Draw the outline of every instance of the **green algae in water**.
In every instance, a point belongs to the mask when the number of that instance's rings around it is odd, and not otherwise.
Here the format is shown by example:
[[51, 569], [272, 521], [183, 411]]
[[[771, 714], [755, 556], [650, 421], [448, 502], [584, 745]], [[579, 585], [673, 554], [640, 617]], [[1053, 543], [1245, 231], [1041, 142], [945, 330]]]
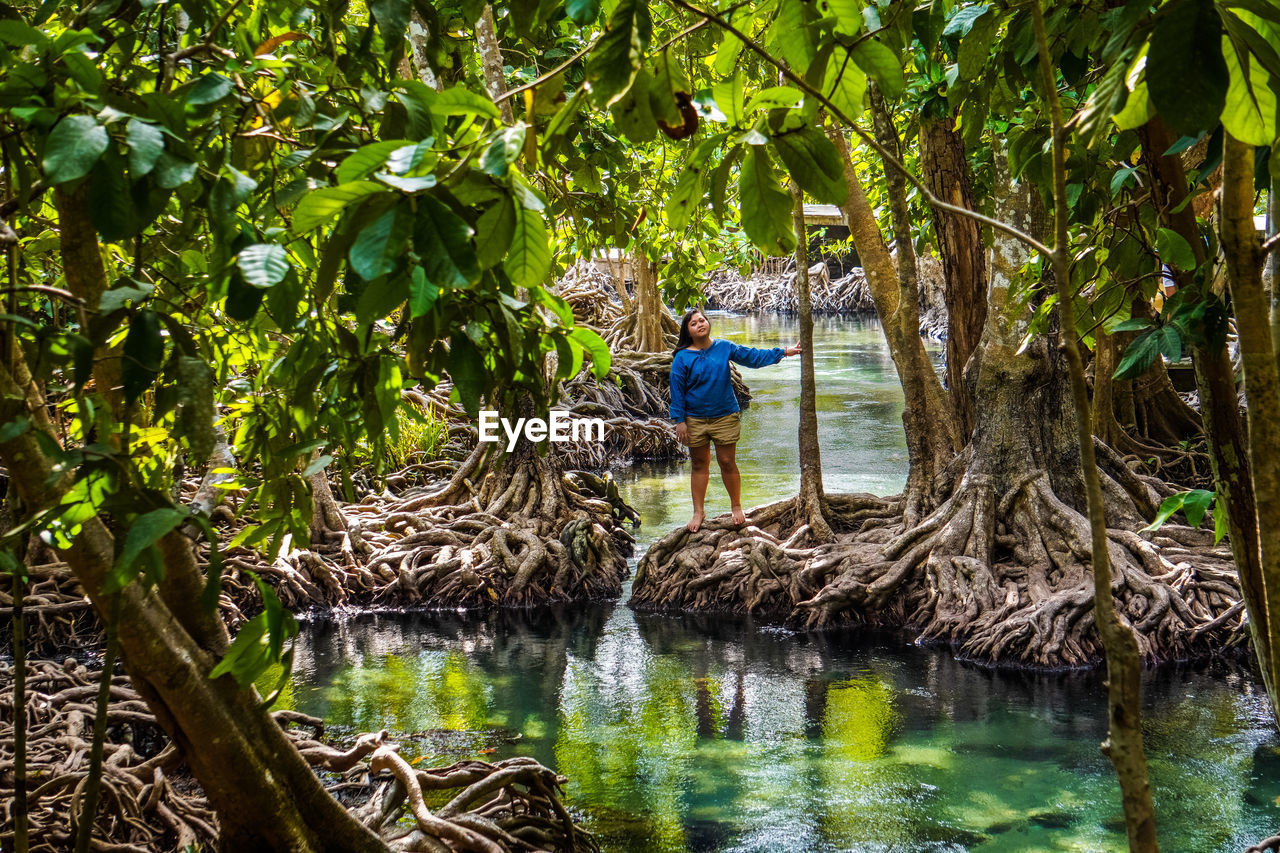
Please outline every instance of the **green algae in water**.
[[[610, 851], [1123, 851], [1125, 840], [1114, 773], [1099, 749], [1106, 727], [1102, 674], [993, 672], [957, 663], [947, 652], [904, 645], [900, 640], [845, 634], [804, 635], [720, 617], [639, 615], [609, 605], [468, 617], [453, 613], [378, 615], [303, 625], [293, 683], [281, 701], [347, 731], [393, 728], [408, 755], [450, 763], [458, 758], [530, 755], [569, 777], [566, 801]], [[1280, 749], [1260, 687], [1246, 674], [1222, 662], [1198, 668], [1164, 668], [1146, 673], [1144, 725], [1163, 850], [1196, 853], [1237, 852], [1280, 826]], [[861, 321], [818, 322], [819, 422], [825, 483], [830, 490], [893, 493], [906, 481], [900, 390], [877, 326]], [[783, 498], [797, 489], [798, 360], [745, 374], [757, 398], [745, 416], [739, 460], [747, 506]], [[619, 472], [625, 493], [643, 516], [639, 548], [689, 517], [687, 467], [674, 465]], [[756, 346], [787, 344], [795, 338], [794, 321], [713, 316], [713, 335]], [[728, 511], [714, 468], [707, 510]], [[435, 730], [455, 734], [402, 738]]]

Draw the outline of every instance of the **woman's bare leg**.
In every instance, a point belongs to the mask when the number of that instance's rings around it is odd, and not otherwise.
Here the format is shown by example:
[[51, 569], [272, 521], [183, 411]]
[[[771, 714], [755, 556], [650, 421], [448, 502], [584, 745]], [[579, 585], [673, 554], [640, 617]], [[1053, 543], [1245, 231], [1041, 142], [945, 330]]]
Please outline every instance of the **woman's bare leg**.
[[694, 514], [687, 526], [689, 531], [697, 532], [705, 517], [703, 506], [709, 480], [710, 444], [690, 448], [690, 457], [692, 465], [691, 480], [691, 488]]
[[746, 517], [741, 505], [740, 490], [740, 473], [736, 464], [736, 444], [716, 444], [716, 451], [717, 461], [723, 482], [731, 500], [731, 509], [734, 523], [740, 525], [745, 523]]

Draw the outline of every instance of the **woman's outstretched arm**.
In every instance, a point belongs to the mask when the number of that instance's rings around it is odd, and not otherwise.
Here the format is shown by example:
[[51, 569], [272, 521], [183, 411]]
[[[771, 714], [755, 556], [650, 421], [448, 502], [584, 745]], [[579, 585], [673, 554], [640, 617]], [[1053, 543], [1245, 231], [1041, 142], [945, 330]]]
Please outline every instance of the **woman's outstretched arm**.
[[785, 357], [800, 354], [801, 348], [799, 344], [786, 348], [778, 347], [767, 349], [759, 349], [731, 343], [730, 361], [751, 368], [758, 368], [778, 363]]

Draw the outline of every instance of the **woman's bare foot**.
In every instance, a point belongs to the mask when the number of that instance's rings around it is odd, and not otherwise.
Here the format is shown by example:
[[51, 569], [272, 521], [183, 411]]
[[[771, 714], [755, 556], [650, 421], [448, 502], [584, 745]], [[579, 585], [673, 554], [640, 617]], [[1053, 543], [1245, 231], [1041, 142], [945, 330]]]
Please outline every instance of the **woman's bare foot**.
[[696, 532], [699, 530], [704, 518], [704, 512], [700, 511], [695, 511], [694, 515], [687, 525], [687, 529], [691, 532]]
[[735, 524], [740, 526], [746, 523], [746, 515], [741, 506], [734, 506], [732, 509], [732, 517]]

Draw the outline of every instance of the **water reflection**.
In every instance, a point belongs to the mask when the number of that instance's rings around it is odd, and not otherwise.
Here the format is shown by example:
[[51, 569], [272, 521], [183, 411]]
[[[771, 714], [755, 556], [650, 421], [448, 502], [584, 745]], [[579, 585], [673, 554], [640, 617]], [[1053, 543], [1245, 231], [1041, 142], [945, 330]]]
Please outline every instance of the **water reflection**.
[[[300, 635], [295, 676], [280, 702], [352, 729], [392, 728], [407, 752], [445, 763], [464, 757], [530, 755], [568, 776], [567, 799], [611, 851], [1120, 851], [1125, 845], [1114, 775], [1097, 748], [1106, 731], [1101, 674], [988, 672], [955, 662], [945, 651], [914, 648], [893, 637], [794, 634], [719, 615], [673, 617], [634, 613], [623, 607], [593, 606], [575, 613], [559, 610], [470, 616], [448, 613], [381, 615], [307, 624]], [[1266, 702], [1248, 674], [1222, 663], [1149, 673], [1145, 682], [1146, 735], [1163, 849], [1173, 851], [1239, 851], [1280, 826], [1280, 742], [1270, 732]], [[830, 490], [893, 493], [906, 481], [900, 390], [880, 334], [873, 324], [827, 319], [816, 329], [825, 482]], [[796, 492], [799, 360], [748, 374], [757, 400], [745, 417], [740, 458], [747, 506]], [[620, 472], [626, 495], [642, 514], [639, 548], [688, 518], [687, 468], [680, 464]], [[795, 325], [787, 320], [713, 317], [714, 335], [761, 347], [794, 341]], [[719, 483], [713, 481], [708, 506], [714, 512], [728, 510]]]

